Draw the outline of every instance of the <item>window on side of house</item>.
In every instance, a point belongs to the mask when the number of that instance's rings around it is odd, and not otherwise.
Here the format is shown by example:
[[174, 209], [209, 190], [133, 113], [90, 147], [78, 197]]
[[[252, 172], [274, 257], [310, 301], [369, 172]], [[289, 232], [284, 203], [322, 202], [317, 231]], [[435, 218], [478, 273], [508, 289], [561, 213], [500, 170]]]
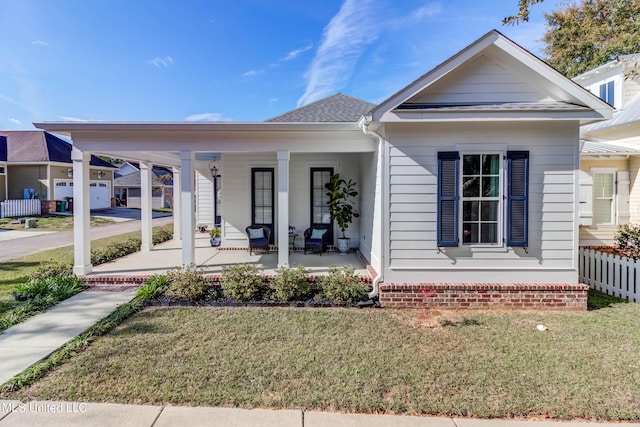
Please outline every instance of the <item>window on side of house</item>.
[[4, 175], [5, 173], [5, 167], [0, 167], [0, 175]]
[[599, 89], [599, 97], [606, 102], [612, 106], [616, 105], [615, 104], [615, 84], [613, 80], [600, 84]]
[[463, 245], [480, 245], [522, 247], [528, 246], [528, 175], [529, 153], [525, 151], [508, 151], [505, 156], [501, 153], [471, 153], [445, 152], [438, 153], [438, 234], [437, 243], [439, 247], [456, 247], [461, 240]]

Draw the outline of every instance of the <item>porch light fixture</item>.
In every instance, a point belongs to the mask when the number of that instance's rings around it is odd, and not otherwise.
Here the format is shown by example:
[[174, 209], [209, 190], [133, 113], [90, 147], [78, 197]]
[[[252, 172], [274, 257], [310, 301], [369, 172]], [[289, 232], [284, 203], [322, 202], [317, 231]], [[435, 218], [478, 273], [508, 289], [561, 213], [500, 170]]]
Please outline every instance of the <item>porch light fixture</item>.
[[74, 177], [73, 176], [73, 170], [74, 169], [71, 168], [67, 169], [67, 176], [70, 178]]
[[103, 178], [105, 175], [106, 174], [102, 171], [98, 171], [97, 174], [98, 178]]
[[214, 179], [218, 174], [218, 169], [214, 161], [212, 161], [209, 163], [209, 167], [211, 175]]

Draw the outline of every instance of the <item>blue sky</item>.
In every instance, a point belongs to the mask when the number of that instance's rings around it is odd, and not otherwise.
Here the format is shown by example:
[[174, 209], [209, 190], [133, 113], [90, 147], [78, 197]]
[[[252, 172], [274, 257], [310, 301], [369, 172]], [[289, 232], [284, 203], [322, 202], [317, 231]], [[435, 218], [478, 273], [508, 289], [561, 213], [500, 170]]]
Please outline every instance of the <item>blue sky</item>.
[[494, 27], [540, 57], [544, 27], [543, 13], [557, 8], [560, 0], [547, 0], [534, 7], [530, 22], [513, 27], [503, 27], [500, 19], [517, 11], [517, 0], [235, 0], [231, 1], [207, 0], [160, 1], [142, 0], [0, 0], [0, 129], [32, 129], [33, 121], [261, 121], [338, 92], [378, 104]]

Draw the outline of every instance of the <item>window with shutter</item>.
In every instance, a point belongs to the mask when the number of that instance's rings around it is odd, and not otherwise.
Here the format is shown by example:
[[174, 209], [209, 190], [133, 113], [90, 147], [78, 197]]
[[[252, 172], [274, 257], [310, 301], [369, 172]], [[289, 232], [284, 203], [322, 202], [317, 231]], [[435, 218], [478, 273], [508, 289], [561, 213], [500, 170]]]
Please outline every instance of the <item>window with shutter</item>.
[[507, 234], [506, 245], [514, 247], [528, 247], [528, 187], [529, 151], [509, 151], [506, 156], [507, 166], [507, 203], [506, 214]]
[[458, 176], [459, 152], [440, 152], [438, 155], [438, 192], [437, 245], [440, 247], [451, 247], [458, 246]]

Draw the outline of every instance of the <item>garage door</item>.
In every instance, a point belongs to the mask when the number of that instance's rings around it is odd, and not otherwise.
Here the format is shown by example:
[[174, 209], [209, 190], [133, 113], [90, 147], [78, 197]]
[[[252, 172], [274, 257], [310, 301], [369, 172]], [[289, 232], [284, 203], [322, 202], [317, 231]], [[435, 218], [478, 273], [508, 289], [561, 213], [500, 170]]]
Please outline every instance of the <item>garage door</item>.
[[90, 209], [111, 208], [111, 193], [110, 182], [106, 181], [90, 181]]
[[[111, 204], [111, 186], [109, 181], [92, 181], [90, 183], [90, 209], [110, 208]], [[73, 180], [61, 179], [54, 179], [54, 200], [66, 200], [67, 197], [73, 197]]]

